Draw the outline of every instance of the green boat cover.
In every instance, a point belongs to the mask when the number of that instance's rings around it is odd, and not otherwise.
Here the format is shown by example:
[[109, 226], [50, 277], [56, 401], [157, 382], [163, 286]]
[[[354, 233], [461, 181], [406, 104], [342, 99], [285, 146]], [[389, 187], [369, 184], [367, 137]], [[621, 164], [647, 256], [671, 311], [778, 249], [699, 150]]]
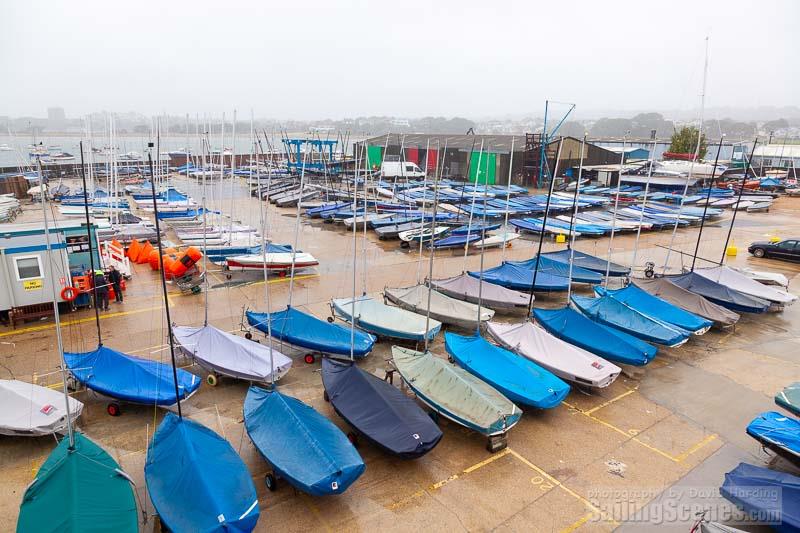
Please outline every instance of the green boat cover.
[[17, 532], [37, 532], [81, 533], [92, 532], [136, 533], [138, 529], [137, 508], [131, 483], [116, 461], [98, 445], [88, 438], [76, 432], [74, 450], [69, 450], [69, 440], [65, 437], [57, 446], [40, 468], [34, 480], [27, 489], [21, 504], [17, 527]]

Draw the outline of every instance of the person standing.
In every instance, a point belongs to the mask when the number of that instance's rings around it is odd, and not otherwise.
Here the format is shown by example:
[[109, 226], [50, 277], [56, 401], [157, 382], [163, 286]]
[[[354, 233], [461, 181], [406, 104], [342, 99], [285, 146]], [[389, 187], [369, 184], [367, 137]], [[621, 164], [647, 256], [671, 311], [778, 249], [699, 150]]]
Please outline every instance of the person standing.
[[95, 306], [101, 310], [109, 310], [109, 303], [108, 282], [102, 270], [95, 270], [93, 278], [93, 281], [96, 293], [96, 297]]
[[115, 293], [115, 300], [118, 304], [123, 302], [123, 297], [121, 285], [122, 281], [122, 274], [112, 265], [109, 270], [108, 275], [108, 280], [111, 284]]

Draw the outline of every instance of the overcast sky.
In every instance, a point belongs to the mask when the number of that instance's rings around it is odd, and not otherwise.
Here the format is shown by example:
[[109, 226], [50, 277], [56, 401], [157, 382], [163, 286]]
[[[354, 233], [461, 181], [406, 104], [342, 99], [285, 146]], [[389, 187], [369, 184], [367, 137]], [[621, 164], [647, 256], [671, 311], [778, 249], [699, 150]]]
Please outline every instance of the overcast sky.
[[47, 106], [63, 106], [69, 118], [100, 110], [151, 114], [218, 113], [236, 108], [245, 118], [253, 108], [257, 117], [312, 119], [376, 115], [417, 117], [428, 115], [479, 117], [542, 113], [545, 99], [575, 102], [581, 115], [594, 110], [697, 109], [701, 90], [705, 35], [711, 36], [707, 106], [769, 106], [800, 105], [800, 31], [800, 1], [562, 1], [422, 0], [355, 2], [340, 1], [206, 0], [73, 1], [3, 0], [0, 12], [0, 114], [44, 116]]

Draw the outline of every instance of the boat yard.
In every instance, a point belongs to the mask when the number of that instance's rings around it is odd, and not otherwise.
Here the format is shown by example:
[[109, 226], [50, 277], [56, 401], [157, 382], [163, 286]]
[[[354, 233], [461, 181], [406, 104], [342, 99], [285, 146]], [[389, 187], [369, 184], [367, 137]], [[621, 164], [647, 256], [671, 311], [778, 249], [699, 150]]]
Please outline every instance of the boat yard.
[[[283, 530], [428, 529], [433, 514], [438, 529], [473, 530], [524, 530], [565, 531], [644, 530], [635, 518], [648, 516], [663, 492], [685, 503], [731, 505], [698, 489], [717, 490], [725, 473], [742, 461], [758, 465], [777, 462], [781, 470], [797, 472], [785, 459], [766, 455], [744, 429], [759, 412], [777, 409], [771, 398], [785, 386], [800, 379], [800, 307], [792, 305], [777, 313], [743, 314], [734, 328], [711, 330], [676, 347], [660, 346], [656, 358], [644, 367], [624, 366], [618, 378], [604, 388], [572, 389], [558, 407], [544, 409], [522, 406], [524, 414], [507, 436], [507, 447], [493, 454], [486, 450], [484, 437], [440, 416], [441, 443], [416, 461], [400, 461], [363, 439], [357, 448], [367, 468], [345, 493], [323, 499], [295, 491], [283, 481], [276, 492], [268, 491], [263, 480], [269, 468], [247, 434], [242, 413], [248, 382], [222, 377], [216, 387], [205, 383], [183, 404], [183, 415], [212, 429], [228, 441], [243, 460], [257, 490], [261, 518], [256, 531], [279, 524]], [[413, 239], [406, 248], [369, 230], [355, 239], [349, 227], [309, 217], [296, 218], [297, 207], [275, 205], [267, 213], [270, 240], [275, 243], [294, 243], [319, 263], [294, 272], [292, 307], [322, 319], [331, 316], [331, 300], [342, 299], [340, 312], [349, 313], [354, 281], [374, 300], [382, 302], [385, 288], [411, 287], [427, 278], [430, 250]], [[166, 410], [149, 406], [124, 404], [121, 416], [108, 416], [105, 401], [84, 389], [71, 395], [85, 404], [77, 427], [111, 454], [134, 481], [136, 496], [150, 520], [140, 523], [141, 531], [152, 531], [155, 521], [143, 474], [147, 447]], [[99, 313], [103, 343], [127, 354], [168, 364], [167, 327], [158, 273], [147, 264], [133, 264], [124, 302]], [[635, 257], [677, 270], [692, 263], [699, 227], [679, 227], [671, 244], [670, 231], [642, 231], [640, 238], [632, 231], [616, 233], [610, 246], [608, 232], [576, 238], [575, 250], [606, 259], [628, 266]], [[800, 264], [753, 258], [746, 253], [745, 244], [768, 236], [793, 237], [800, 235], [800, 203], [787, 196], [774, 199], [769, 212], [738, 212], [731, 240], [739, 254], [725, 257], [726, 265], [785, 274], [790, 292], [800, 293]], [[52, 319], [0, 328], [0, 362], [9, 376], [60, 391], [62, 381]], [[227, 269], [208, 263], [207, 323], [238, 336], [251, 329], [254, 340], [266, 341], [263, 334], [248, 326], [243, 312], [266, 310], [264, 270]], [[0, 529], [14, 529], [22, 495], [53, 447], [53, 438], [3, 438], [0, 443], [4, 481], [0, 494]], [[539, 234], [522, 232], [510, 247], [475, 249], [465, 256], [464, 245], [436, 251], [432, 277], [440, 279], [489, 270], [506, 261], [527, 261], [536, 255]], [[280, 391], [305, 402], [347, 433], [349, 427], [326, 400], [318, 358], [310, 365], [298, 359], [277, 385]], [[65, 352], [83, 352], [97, 347], [94, 310], [86, 309], [61, 315]], [[203, 296], [172, 284], [168, 292], [173, 324], [200, 325], [204, 322]], [[259, 227], [260, 202], [243, 182], [230, 184], [230, 196], [210, 208], [224, 210], [236, 200], [236, 223]], [[733, 211], [727, 209], [724, 216], [705, 223], [697, 257], [719, 261]], [[357, 366], [383, 379], [395, 344], [421, 351], [423, 342], [380, 339]], [[283, 310], [289, 301], [290, 276], [283, 270], [267, 277], [272, 312]], [[536, 309], [563, 307], [567, 300], [564, 292], [536, 293]], [[516, 323], [525, 317], [525, 308], [497, 308], [493, 322]], [[169, 183], [199, 199], [197, 181], [173, 173]], [[40, 223], [41, 205], [27, 203], [16, 222]], [[445, 336], [439, 333], [427, 346], [436, 357], [446, 358]], [[207, 371], [187, 358], [179, 358], [180, 367], [205, 379]], [[541, 248], [544, 254], [568, 249], [548, 235]], [[577, 284], [573, 296], [594, 296], [590, 284]], [[684, 532], [696, 517], [688, 514], [672, 525]], [[477, 228], [482, 197], [471, 205]], [[179, 241], [173, 226], [166, 229], [165, 239]], [[622, 281], [612, 277], [608, 289], [622, 288]], [[561, 223], [561, 234], [570, 232], [570, 221]], [[391, 373], [395, 388], [402, 382], [396, 371]], [[133, 214], [146, 216], [146, 212], [134, 207]], [[469, 333], [455, 325], [453, 332]]]

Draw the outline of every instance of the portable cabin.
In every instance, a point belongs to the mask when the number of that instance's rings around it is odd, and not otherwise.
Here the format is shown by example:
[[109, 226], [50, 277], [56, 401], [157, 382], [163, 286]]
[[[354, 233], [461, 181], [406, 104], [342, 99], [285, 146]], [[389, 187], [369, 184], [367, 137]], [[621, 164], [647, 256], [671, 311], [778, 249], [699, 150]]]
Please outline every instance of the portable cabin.
[[[48, 279], [47, 250], [44, 226], [42, 222], [21, 224], [0, 224], [0, 307], [0, 311], [50, 302], [53, 296], [52, 287], [54, 283], [58, 301], [64, 301], [60, 295], [63, 288], [71, 284], [71, 278], [74, 273], [80, 275], [90, 269], [89, 246], [88, 234], [85, 222], [75, 221], [55, 221], [49, 229], [54, 280]], [[98, 252], [96, 226], [92, 223], [90, 231], [93, 242], [94, 263], [98, 269], [102, 265]]]

